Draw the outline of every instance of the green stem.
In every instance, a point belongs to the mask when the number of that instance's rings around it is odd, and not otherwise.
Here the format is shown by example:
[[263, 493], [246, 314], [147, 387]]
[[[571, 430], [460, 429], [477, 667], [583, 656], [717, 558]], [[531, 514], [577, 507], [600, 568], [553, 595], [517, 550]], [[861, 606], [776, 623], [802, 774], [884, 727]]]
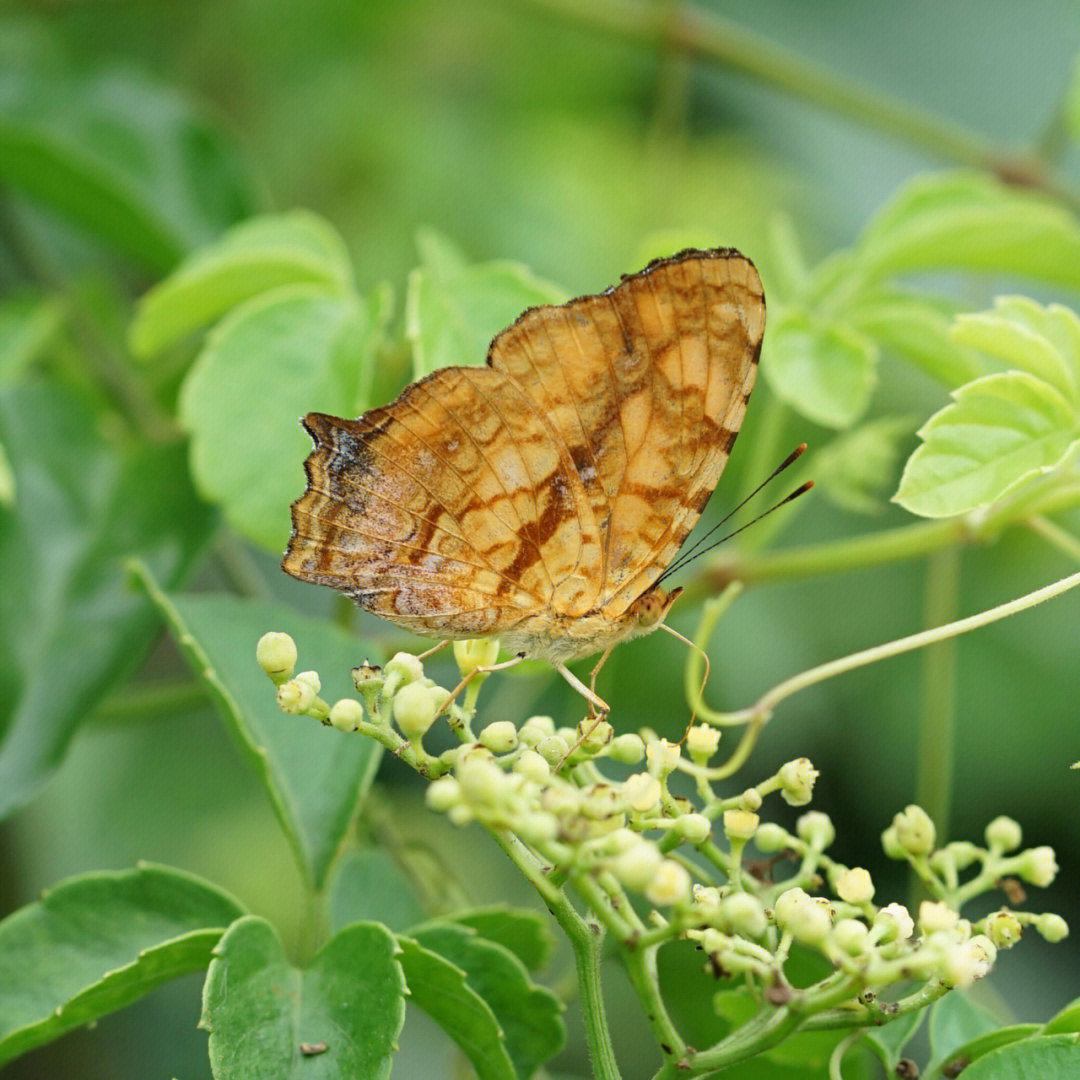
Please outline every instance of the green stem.
[[[948, 837], [955, 742], [956, 696], [956, 643], [952, 638], [927, 647], [923, 655], [921, 699], [917, 736], [917, 757], [916, 802], [930, 815], [942, 837]], [[956, 618], [960, 573], [960, 554], [958, 548], [950, 547], [934, 553], [928, 563], [925, 603], [925, 625], [931, 628], [945, 624]]]
[[644, 947], [624, 947], [621, 952], [623, 963], [632, 984], [638, 995], [653, 1033], [667, 1061], [680, 1060], [686, 1051], [686, 1044], [678, 1032], [666, 1008], [660, 989], [656, 958], [659, 946], [656, 944]]
[[1080, 561], [1080, 540], [1051, 520], [1041, 515], [1034, 515], [1027, 522], [1030, 528], [1045, 539], [1060, 551], [1076, 561]]
[[947, 160], [994, 171], [1005, 178], [1044, 190], [1077, 207], [1080, 200], [1075, 192], [1066, 189], [1043, 161], [1003, 148], [984, 135], [940, 115], [899, 100], [786, 49], [732, 21], [688, 3], [673, 10], [644, 0], [595, 0], [587, 5], [574, 0], [531, 0], [536, 6], [622, 35], [636, 41], [673, 46], [692, 56], [722, 65], [875, 130], [882, 131]]

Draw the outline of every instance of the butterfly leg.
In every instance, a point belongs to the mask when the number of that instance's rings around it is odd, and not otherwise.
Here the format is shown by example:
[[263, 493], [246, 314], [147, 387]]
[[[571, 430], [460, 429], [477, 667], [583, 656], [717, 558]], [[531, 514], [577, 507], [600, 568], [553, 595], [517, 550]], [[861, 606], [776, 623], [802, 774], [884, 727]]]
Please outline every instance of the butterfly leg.
[[450, 644], [450, 639], [443, 639], [422, 653], [417, 654], [417, 659], [422, 661], [435, 654]]
[[447, 710], [471, 681], [478, 675], [507, 669], [521, 663], [525, 658], [523, 651], [508, 660], [495, 664], [478, 666], [464, 676], [449, 694], [441, 708], [439, 716]]
[[610, 712], [610, 706], [595, 693], [594, 689], [588, 687], [579, 679], [562, 663], [554, 665], [559, 674], [580, 694], [589, 702], [591, 714], [599, 718]]

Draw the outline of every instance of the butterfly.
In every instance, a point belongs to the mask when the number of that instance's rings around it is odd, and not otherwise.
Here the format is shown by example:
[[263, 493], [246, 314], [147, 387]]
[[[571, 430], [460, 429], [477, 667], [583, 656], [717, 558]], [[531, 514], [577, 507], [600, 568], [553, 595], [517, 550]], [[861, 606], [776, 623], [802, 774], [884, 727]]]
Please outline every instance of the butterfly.
[[734, 249], [689, 250], [654, 261], [602, 293], [529, 309], [490, 343], [485, 366], [445, 367], [407, 386], [395, 401], [352, 420], [312, 412], [302, 420], [316, 447], [305, 462], [308, 489], [292, 506], [293, 532], [282, 565], [293, 577], [339, 589], [363, 608], [415, 633], [445, 638], [496, 636], [513, 654], [546, 660], [595, 705], [607, 706], [566, 668], [566, 662], [601, 652], [601, 663], [616, 645], [660, 627], [680, 589], [666, 590], [661, 582], [715, 488], [740, 428], [754, 382], [764, 329], [765, 305], [760, 278], [752, 262]]

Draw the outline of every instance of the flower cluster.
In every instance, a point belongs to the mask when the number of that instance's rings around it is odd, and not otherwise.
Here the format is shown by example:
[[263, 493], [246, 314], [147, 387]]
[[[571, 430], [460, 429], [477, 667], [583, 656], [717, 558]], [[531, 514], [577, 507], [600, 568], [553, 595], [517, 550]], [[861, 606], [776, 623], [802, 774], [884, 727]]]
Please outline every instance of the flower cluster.
[[[575, 727], [560, 726], [549, 716], [532, 716], [519, 725], [499, 719], [474, 732], [476, 692], [498, 657], [497, 642], [460, 642], [453, 649], [463, 680], [452, 692], [432, 682], [415, 656], [399, 653], [382, 669], [366, 664], [352, 671], [358, 696], [329, 705], [319, 698], [320, 681], [313, 671], [294, 675], [296, 648], [285, 635], [266, 635], [259, 644], [258, 660], [276, 685], [281, 709], [375, 737], [428, 778], [427, 805], [460, 826], [477, 821], [508, 845], [542, 891], [570, 881], [594, 913], [628, 950], [688, 938], [707, 954], [709, 969], [719, 977], [742, 975], [751, 993], [809, 1016], [840, 1008], [875, 1023], [987, 975], [999, 951], [1015, 945], [1027, 925], [1052, 942], [1062, 940], [1068, 928], [1059, 916], [1018, 911], [1006, 906], [974, 922], [962, 916], [962, 907], [974, 897], [1004, 886], [1007, 900], [1023, 899], [1020, 882], [1046, 887], [1057, 872], [1053, 851], [1045, 846], [1023, 850], [1020, 825], [1002, 816], [986, 826], [985, 847], [964, 841], [938, 846], [934, 823], [920, 807], [910, 806], [896, 815], [881, 837], [887, 856], [907, 861], [931, 895], [913, 916], [902, 903], [875, 904], [876, 887], [867, 869], [842, 865], [826, 853], [836, 837], [831, 819], [818, 811], [803, 812], [793, 831], [760, 819], [766, 798], [776, 794], [793, 807], [810, 803], [817, 772], [806, 758], [794, 759], [754, 786], [724, 796], [716, 789], [734, 770], [710, 764], [720, 748], [720, 730], [693, 726], [680, 744], [648, 731], [617, 735], [606, 719], [588, 718]], [[809, 987], [793, 988], [784, 971], [795, 943], [820, 953], [831, 965], [832, 975]], [[424, 748], [424, 737], [441, 715], [458, 738], [458, 745], [435, 756]], [[883, 1004], [878, 994], [887, 986], [914, 981], [922, 986], [899, 1002]], [[646, 921], [637, 916], [629, 894], [640, 894], [653, 909]], [[780, 865], [790, 868], [786, 877], [773, 879]]]

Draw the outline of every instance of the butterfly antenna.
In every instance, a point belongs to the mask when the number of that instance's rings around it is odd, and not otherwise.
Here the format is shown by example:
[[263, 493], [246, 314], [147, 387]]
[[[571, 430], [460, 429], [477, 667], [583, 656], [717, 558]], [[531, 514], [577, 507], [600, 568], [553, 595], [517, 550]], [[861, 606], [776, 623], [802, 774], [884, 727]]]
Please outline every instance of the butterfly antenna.
[[813, 482], [807, 484], [750, 522], [700, 551], [698, 549], [740, 510], [774, 479], [800, 458], [807, 448], [805, 441], [795, 448], [771, 473], [718, 522], [691, 545], [686, 551], [682, 552], [657, 580], [656, 585], [695, 558], [735, 535], [742, 530], [809, 489]]

